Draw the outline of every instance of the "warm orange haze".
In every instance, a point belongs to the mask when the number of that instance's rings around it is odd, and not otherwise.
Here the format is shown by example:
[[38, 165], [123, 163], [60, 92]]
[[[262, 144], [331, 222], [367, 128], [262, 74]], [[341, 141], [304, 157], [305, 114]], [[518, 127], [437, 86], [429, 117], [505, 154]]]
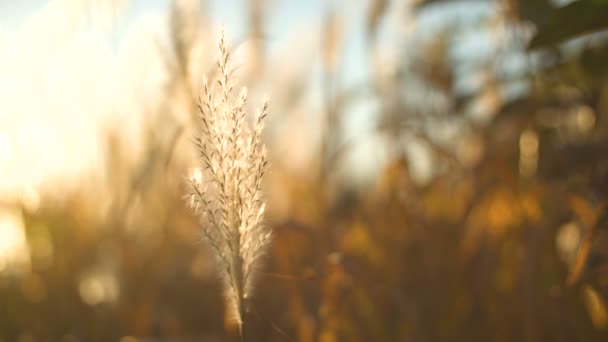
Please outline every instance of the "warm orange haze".
[[604, 341], [608, 339], [608, 3], [604, 0], [432, 0], [32, 0], [0, 2], [0, 341]]

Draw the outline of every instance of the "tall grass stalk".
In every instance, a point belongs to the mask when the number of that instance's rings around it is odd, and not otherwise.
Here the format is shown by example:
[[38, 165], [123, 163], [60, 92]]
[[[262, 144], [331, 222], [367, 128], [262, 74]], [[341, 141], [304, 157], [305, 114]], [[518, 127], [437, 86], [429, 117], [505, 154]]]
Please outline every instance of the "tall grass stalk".
[[247, 92], [244, 86], [237, 95], [234, 90], [233, 74], [234, 70], [230, 65], [231, 50], [227, 47], [223, 31], [219, 44], [219, 57], [217, 61], [217, 71], [211, 82], [204, 76], [202, 90], [199, 96], [199, 108], [200, 128], [195, 143], [200, 159], [202, 172], [201, 179], [191, 178], [191, 203], [201, 222], [202, 234], [217, 258], [219, 270], [223, 279], [228, 308], [238, 324], [241, 337], [244, 338], [244, 328], [246, 301], [250, 296], [254, 283], [255, 269], [259, 259], [264, 253], [270, 241], [271, 231], [263, 222], [265, 204], [262, 197], [261, 182], [267, 166], [267, 150], [262, 141], [262, 134], [269, 101], [265, 100], [253, 119], [253, 125], [249, 126], [246, 109]]

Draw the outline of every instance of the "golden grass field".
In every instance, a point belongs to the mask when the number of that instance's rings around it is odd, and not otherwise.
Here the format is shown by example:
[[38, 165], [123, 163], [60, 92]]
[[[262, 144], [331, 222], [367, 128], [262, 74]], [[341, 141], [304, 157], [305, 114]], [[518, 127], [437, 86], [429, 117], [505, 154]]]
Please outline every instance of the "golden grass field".
[[232, 0], [228, 1], [54, 0], [0, 4], [0, 341], [548, 341], [608, 341], [608, 133], [608, 5], [607, 1], [483, 0], [452, 1], [432, 0]]

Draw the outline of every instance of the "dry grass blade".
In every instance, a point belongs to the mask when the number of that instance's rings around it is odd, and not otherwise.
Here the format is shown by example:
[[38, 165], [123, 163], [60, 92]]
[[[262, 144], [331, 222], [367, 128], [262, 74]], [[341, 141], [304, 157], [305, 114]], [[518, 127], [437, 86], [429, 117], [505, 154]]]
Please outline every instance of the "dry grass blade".
[[253, 127], [249, 127], [246, 116], [247, 91], [244, 87], [239, 94], [235, 94], [230, 63], [230, 50], [226, 45], [223, 32], [219, 46], [220, 54], [217, 64], [217, 78], [210, 82], [205, 76], [199, 100], [200, 135], [195, 139], [195, 144], [202, 163], [203, 181], [191, 180], [191, 193], [192, 205], [201, 220], [203, 238], [208, 242], [217, 258], [220, 271], [224, 282], [229, 309], [233, 312], [237, 322], [242, 330], [245, 308], [245, 300], [250, 296], [254, 281], [255, 269], [258, 260], [264, 253], [271, 237], [270, 229], [263, 224], [264, 206], [261, 190], [261, 181], [267, 166], [267, 150], [261, 139], [269, 102], [265, 101], [255, 117]]

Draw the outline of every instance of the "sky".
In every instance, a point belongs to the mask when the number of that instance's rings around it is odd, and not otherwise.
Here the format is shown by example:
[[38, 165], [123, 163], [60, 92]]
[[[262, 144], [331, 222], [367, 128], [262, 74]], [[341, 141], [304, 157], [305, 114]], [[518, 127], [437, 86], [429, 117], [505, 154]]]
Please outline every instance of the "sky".
[[[0, 0], [0, 43], [7, 38], [10, 48], [0, 52], [15, 65], [0, 68], [0, 88], [5, 90], [5, 113], [0, 115], [0, 152], [5, 149], [7, 157], [0, 157], [13, 162], [4, 165], [17, 165], [10, 174], [22, 180], [5, 185], [12, 189], [14, 183], [33, 184], [33, 180], [47, 177], [38, 174], [38, 170], [50, 170], [67, 178], [66, 165], [74, 165], [74, 172], [101, 168], [95, 157], [103, 147], [95, 140], [104, 136], [99, 128], [103, 120], [98, 115], [107, 115], [108, 108], [121, 108], [138, 84], [107, 86], [115, 82], [122, 83], [121, 79], [139, 79], [139, 83], [153, 88], [163, 76], [154, 74], [154, 65], [132, 62], [139, 54], [135, 51], [151, 49], [153, 31], [162, 32], [165, 28], [156, 26], [166, 21], [170, 0], [88, 0], [92, 23], [102, 23], [104, 13], [102, 4], [115, 3], [119, 9], [101, 37], [99, 32], [87, 32], [76, 25], [86, 7], [56, 5], [65, 3], [74, 4], [79, 0], [38, 0], [12, 1]], [[312, 71], [304, 75], [314, 84], [321, 84], [319, 64], [322, 21], [329, 10], [337, 11], [344, 20], [344, 48], [338, 64], [341, 71], [338, 83], [345, 86], [366, 82], [367, 65], [362, 20], [368, 3], [364, 1], [353, 2], [350, 6], [343, 6], [344, 1], [306, 0], [268, 0], [264, 39], [268, 55], [287, 69], [278, 72], [293, 72], [296, 62], [312, 65]], [[229, 40], [237, 42], [247, 36], [247, 0], [207, 0], [208, 13], [202, 14], [212, 22], [212, 27], [225, 27]], [[368, 129], [369, 106], [352, 108], [349, 135], [356, 135], [358, 131]], [[322, 103], [321, 87], [311, 87], [306, 101], [311, 107], [306, 114], [317, 126], [321, 121], [319, 107]], [[40, 146], [47, 146], [70, 156], [70, 164], [51, 153], [43, 153]], [[75, 28], [79, 30], [77, 41], [58, 39]], [[124, 127], [142, 126], [131, 118], [120, 118]], [[304, 142], [319, 129], [312, 126], [300, 136]], [[107, 53], [128, 54], [131, 62], [122, 57], [109, 59]], [[97, 112], [88, 108], [90, 101], [102, 101]], [[292, 61], [285, 58], [308, 56], [314, 60]], [[80, 90], [78, 84], [91, 84], [91, 88], [80, 94]], [[53, 46], [57, 41], [68, 42], [69, 46]], [[29, 165], [39, 165], [24, 173], [22, 169]], [[61, 134], [65, 129], [74, 132], [69, 137]], [[30, 101], [33, 94], [40, 97], [41, 101]], [[272, 64], [269, 71], [273, 73], [278, 65]], [[113, 80], [115, 73], [126, 75]], [[75, 93], [80, 95], [73, 100], [68, 99]], [[292, 49], [303, 48], [302, 54]], [[0, 180], [0, 193], [5, 188]], [[117, 63], [124, 63], [123, 71]], [[68, 8], [76, 13], [64, 12]], [[288, 146], [278, 147], [288, 151]], [[116, 96], [107, 92], [126, 95]], [[117, 103], [108, 106], [108, 101]]]
[[[364, 13], [367, 6], [367, 1], [352, 1], [348, 6], [344, 6], [344, 1], [326, 0], [267, 0], [268, 6], [268, 11], [265, 37], [268, 49], [271, 50], [289, 36], [291, 30], [307, 30], [313, 35], [321, 25], [324, 14], [333, 9], [339, 12], [342, 17], [349, 18], [345, 37], [346, 41], [346, 51], [343, 62], [344, 73], [347, 82], [364, 78], [363, 68], [360, 66], [364, 63], [363, 26], [361, 22], [365, 20]], [[247, 0], [207, 0], [209, 12], [208, 16], [216, 27], [224, 26], [231, 36], [236, 38], [245, 36], [247, 27], [246, 6]], [[11, 33], [17, 32], [26, 19], [49, 2], [48, 0], [0, 0], [0, 32]], [[170, 0], [105, 0], [109, 2], [126, 3], [123, 12], [117, 20], [114, 26], [114, 35], [115, 41], [119, 41], [129, 26], [139, 18], [152, 13], [160, 13], [168, 8]]]
[[[287, 49], [310, 48], [310, 44], [320, 45], [319, 38], [323, 20], [329, 11], [336, 11], [344, 24], [343, 47], [338, 64], [340, 71], [337, 83], [341, 89], [348, 89], [357, 85], [369, 83], [369, 58], [364, 40], [365, 14], [370, 1], [332, 0], [268, 0], [264, 40], [268, 54], [278, 56], [290, 55], [280, 52]], [[481, 19], [490, 9], [489, 5], [472, 6], [465, 4], [453, 6], [451, 11], [435, 11], [431, 8], [426, 14], [417, 16], [415, 27], [407, 22], [391, 31], [386, 29], [386, 25], [380, 27], [379, 43], [387, 54], [383, 57], [390, 65], [391, 59], [407, 58], [411, 52], [399, 45], [404, 39], [404, 34], [415, 32], [414, 41], [433, 36], [441, 26], [449, 21], [450, 16], [462, 18], [474, 26], [482, 24]], [[127, 32], [144, 18], [166, 15], [170, 0], [87, 0], [92, 3], [124, 3], [124, 7], [111, 26], [110, 45], [117, 51]], [[247, 0], [206, 0], [209, 11], [205, 16], [210, 19], [215, 27], [224, 26], [231, 40], [236, 41], [247, 35]], [[18, 1], [0, 0], [0, 39], [3, 33], [9, 36], [18, 35], [28, 18], [48, 4], [49, 0], [24, 0]], [[373, 128], [374, 113], [378, 104], [373, 101], [362, 100], [350, 107], [345, 135], [347, 140], [364, 135]], [[464, 35], [453, 51], [454, 58], [464, 61], [486, 57], [494, 48], [489, 42], [493, 38], [487, 35]], [[359, 159], [364, 155], [373, 158], [383, 154], [377, 151], [377, 145], [371, 144], [366, 147], [367, 153], [353, 155]], [[308, 102], [322, 104], [321, 88], [312, 90]], [[362, 162], [358, 161], [354, 172], [368, 173], [366, 167], [379, 163], [375, 161]], [[470, 70], [463, 70], [462, 87], [474, 89], [475, 85], [469, 83], [476, 78], [467, 76]], [[321, 84], [319, 69], [308, 76], [314, 84]], [[424, 170], [420, 172], [428, 174], [429, 162], [423, 162], [424, 158], [418, 158]], [[401, 15], [399, 7], [394, 9], [387, 17], [396, 16]], [[409, 98], [416, 98], [415, 89], [408, 89]], [[318, 64], [320, 53], [310, 62]], [[298, 51], [290, 51], [291, 55], [297, 55]], [[58, 1], [76, 1], [72, 0], [53, 0]]]

